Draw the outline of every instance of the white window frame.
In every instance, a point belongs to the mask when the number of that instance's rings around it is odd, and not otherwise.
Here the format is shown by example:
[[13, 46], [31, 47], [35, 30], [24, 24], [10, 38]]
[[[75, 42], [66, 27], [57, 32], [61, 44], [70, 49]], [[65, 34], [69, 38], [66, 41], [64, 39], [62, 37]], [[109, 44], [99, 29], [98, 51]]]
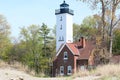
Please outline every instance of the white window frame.
[[67, 60], [68, 58], [68, 54], [66, 50], [64, 53], [64, 60]]
[[[67, 75], [71, 75], [72, 73], [72, 66], [67, 66]], [[70, 72], [69, 73], [69, 71], [70, 71]]]
[[[64, 75], [64, 70], [64, 66], [60, 66], [60, 75]], [[61, 72], [62, 70], [63, 72], [63, 73]]]

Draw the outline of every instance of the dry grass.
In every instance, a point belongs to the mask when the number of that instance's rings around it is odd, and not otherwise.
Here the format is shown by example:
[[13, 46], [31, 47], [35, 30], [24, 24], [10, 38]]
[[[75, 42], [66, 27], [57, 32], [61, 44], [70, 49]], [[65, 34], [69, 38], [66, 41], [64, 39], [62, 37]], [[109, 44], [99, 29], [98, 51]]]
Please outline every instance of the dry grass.
[[2, 69], [7, 68], [14, 69], [25, 72], [28, 74], [33, 75], [35, 75], [35, 72], [34, 71], [29, 69], [28, 66], [24, 65], [20, 64], [22, 63], [17, 62], [11, 63], [13, 64], [8, 64], [8, 63], [1, 60], [0, 61], [0, 68], [4, 68]]
[[[88, 70], [80, 71], [79, 72], [74, 74], [74, 75], [69, 78], [69, 79], [73, 78], [71, 79], [78, 77], [93, 76], [101, 76], [101, 79], [99, 80], [111, 80], [109, 79], [115, 77], [116, 78], [117, 76], [118, 80], [120, 79], [120, 64], [108, 64], [106, 65], [101, 65], [96, 68], [96, 69], [89, 71]], [[6, 62], [0, 61], [0, 68], [9, 68], [13, 69], [11, 68], [18, 70], [23, 71], [29, 74], [34, 75], [35, 75], [35, 72], [34, 71], [30, 71], [27, 66], [25, 66], [17, 62], [11, 65], [7, 64]], [[40, 77], [45, 76], [42, 72]], [[103, 79], [104, 78], [106, 79]]]
[[[95, 76], [93, 77], [98, 76], [101, 78], [97, 80], [113, 80], [112, 78], [118, 78], [115, 80], [120, 80], [120, 64], [108, 64], [106, 65], [101, 65], [99, 66], [95, 69], [90, 71], [86, 70], [84, 71], [80, 71], [72, 76], [72, 78], [80, 77], [84, 77], [87, 76], [85, 77], [90, 76]], [[108, 79], [106, 79], [106, 78], [107, 78]]]
[[0, 61], [0, 68], [4, 68], [3, 69], [7, 68], [14, 69], [20, 71], [22, 71], [30, 75], [35, 76], [41, 77], [45, 77], [46, 75], [43, 73], [36, 74], [34, 70], [29, 69], [27, 65], [23, 65], [22, 63], [16, 62], [9, 64], [8, 63], [1, 60]]
[[99, 66], [97, 67], [94, 73], [97, 75], [106, 76], [119, 76], [120, 74], [120, 64], [106, 64], [108, 65]]
[[80, 77], [89, 76], [90, 75], [90, 71], [86, 70], [82, 71], [78, 70], [80, 71], [76, 73], [72, 76], [73, 78]]
[[0, 61], [0, 68], [4, 68], [8, 66], [9, 65], [5, 62], [1, 60]]

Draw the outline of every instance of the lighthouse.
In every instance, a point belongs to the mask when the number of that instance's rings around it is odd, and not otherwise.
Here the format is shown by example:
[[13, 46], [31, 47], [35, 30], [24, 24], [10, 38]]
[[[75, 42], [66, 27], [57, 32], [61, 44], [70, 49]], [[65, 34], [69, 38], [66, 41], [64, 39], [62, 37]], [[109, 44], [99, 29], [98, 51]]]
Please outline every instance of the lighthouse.
[[74, 13], [73, 10], [69, 9], [69, 4], [67, 4], [64, 0], [62, 4], [60, 4], [60, 9], [55, 10], [56, 20], [56, 52], [57, 52], [61, 45], [65, 43], [72, 43], [73, 41], [73, 17]]

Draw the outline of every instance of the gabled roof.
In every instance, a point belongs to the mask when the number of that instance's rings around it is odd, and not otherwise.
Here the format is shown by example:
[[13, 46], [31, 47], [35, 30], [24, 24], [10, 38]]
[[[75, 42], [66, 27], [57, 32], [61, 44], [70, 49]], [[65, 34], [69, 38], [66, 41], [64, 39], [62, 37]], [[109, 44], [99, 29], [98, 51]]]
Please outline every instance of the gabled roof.
[[79, 55], [79, 50], [77, 49], [77, 45], [73, 43], [68, 43], [66, 44], [68, 48], [72, 51], [74, 55]]
[[82, 47], [82, 43], [81, 42], [71, 43], [66, 43], [62, 45], [56, 55], [57, 57], [66, 45], [70, 51], [71, 51], [73, 55], [77, 55], [78, 56], [78, 60], [85, 59], [89, 59], [90, 56], [92, 51], [95, 47], [95, 41], [93, 41], [89, 40], [91, 41], [87, 40], [85, 42], [85, 47]]
[[69, 50], [74, 54], [72, 55], [79, 55], [79, 51], [76, 46], [76, 44], [72, 43], [66, 43], [62, 45], [58, 51], [56, 55], [57, 56], [58, 56], [64, 47], [67, 46]]
[[61, 45], [56, 54], [57, 57], [59, 54], [62, 50], [66, 44], [65, 43]]
[[85, 59], [89, 59], [90, 56], [92, 51], [95, 47], [95, 45], [94, 41], [86, 41], [86, 47], [84, 48], [79, 49], [80, 55], [78, 58], [78, 60]]

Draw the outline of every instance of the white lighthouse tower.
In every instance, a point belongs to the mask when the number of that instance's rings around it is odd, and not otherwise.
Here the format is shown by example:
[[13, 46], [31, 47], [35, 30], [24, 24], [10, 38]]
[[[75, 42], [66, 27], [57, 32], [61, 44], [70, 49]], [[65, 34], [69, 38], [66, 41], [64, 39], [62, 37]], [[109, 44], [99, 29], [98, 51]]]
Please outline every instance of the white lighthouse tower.
[[64, 1], [61, 5], [60, 3], [60, 9], [55, 10], [56, 20], [56, 52], [57, 52], [61, 45], [65, 43], [72, 43], [73, 41], [73, 23], [72, 19], [74, 14], [73, 11], [74, 10], [69, 9], [69, 5]]

